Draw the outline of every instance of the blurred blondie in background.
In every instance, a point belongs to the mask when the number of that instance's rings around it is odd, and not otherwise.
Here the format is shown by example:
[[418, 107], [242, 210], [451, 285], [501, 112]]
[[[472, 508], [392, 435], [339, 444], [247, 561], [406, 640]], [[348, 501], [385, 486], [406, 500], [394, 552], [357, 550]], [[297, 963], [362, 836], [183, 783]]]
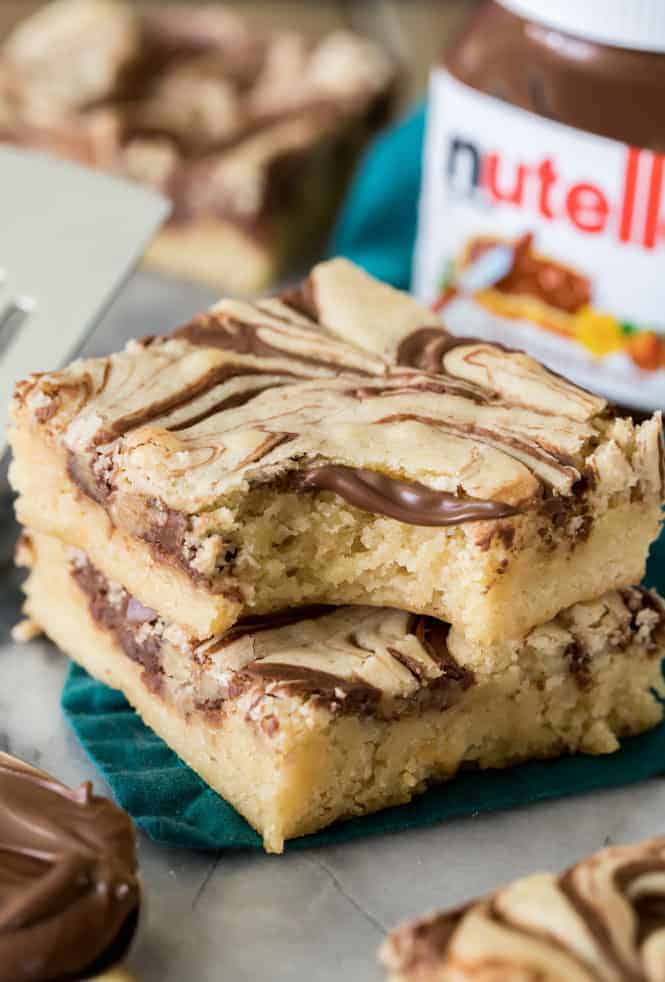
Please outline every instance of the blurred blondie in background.
[[251, 293], [260, 290], [321, 251], [362, 148], [379, 129], [423, 91], [427, 68], [443, 33], [454, 31], [471, 4], [467, 2], [328, 2], [162, 3], [125, 0], [54, 0], [50, 3], [14, 0], [0, 6], [0, 141], [40, 150], [149, 184], [171, 197], [172, 217], [151, 246], [146, 262], [159, 271], [207, 284], [224, 292]]

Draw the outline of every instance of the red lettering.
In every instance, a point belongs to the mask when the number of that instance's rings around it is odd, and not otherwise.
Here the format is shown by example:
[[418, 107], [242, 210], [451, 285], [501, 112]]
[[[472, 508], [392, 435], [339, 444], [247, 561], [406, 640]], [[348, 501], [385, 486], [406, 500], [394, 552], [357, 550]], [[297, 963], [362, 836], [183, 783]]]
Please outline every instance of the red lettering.
[[[455, 156], [463, 149], [467, 156], [471, 155], [475, 163], [472, 176], [474, 187], [483, 187], [494, 202], [532, 210], [548, 221], [566, 220], [578, 231], [592, 236], [606, 233], [612, 218], [612, 231], [622, 243], [633, 243], [650, 250], [665, 240], [665, 153], [657, 154], [631, 147], [623, 147], [624, 165], [620, 200], [610, 198], [602, 187], [590, 181], [567, 184], [562, 177], [556, 157], [546, 156], [531, 162], [519, 162], [502, 155], [501, 150], [484, 153], [472, 143], [456, 140], [454, 144]], [[643, 227], [641, 222], [642, 198], [637, 192], [645, 184], [646, 195]], [[448, 178], [452, 180], [454, 168], [449, 167]], [[615, 221], [619, 225], [615, 234]]]
[[628, 150], [625, 169], [623, 195], [622, 193], [621, 213], [619, 229], [619, 239], [623, 242], [630, 242], [634, 211], [640, 151], [630, 146]]
[[558, 176], [551, 159], [547, 158], [542, 161], [537, 170], [537, 174], [540, 182], [539, 199], [538, 207], [541, 214], [546, 219], [551, 220], [554, 218], [549, 195], [554, 184], [556, 183]]
[[575, 227], [587, 233], [600, 233], [605, 229], [609, 212], [609, 204], [603, 192], [595, 185], [588, 183], [580, 183], [571, 186], [566, 196], [566, 211], [570, 220]]
[[523, 163], [516, 166], [512, 187], [503, 191], [499, 186], [499, 169], [501, 161], [498, 153], [489, 153], [483, 158], [482, 177], [482, 183], [489, 191], [493, 199], [498, 202], [502, 202], [520, 206], [523, 202], [524, 184], [528, 169]]
[[646, 211], [644, 238], [644, 246], [649, 249], [653, 249], [656, 244], [659, 232], [660, 206], [663, 181], [663, 167], [665, 160], [665, 156], [658, 154], [653, 154]]

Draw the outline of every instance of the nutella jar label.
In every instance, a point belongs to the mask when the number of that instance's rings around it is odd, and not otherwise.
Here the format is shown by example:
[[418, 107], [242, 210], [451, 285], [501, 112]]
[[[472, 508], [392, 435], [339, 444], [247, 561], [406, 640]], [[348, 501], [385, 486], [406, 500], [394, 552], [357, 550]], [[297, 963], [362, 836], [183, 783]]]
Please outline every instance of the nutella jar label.
[[436, 306], [452, 333], [485, 337], [527, 350], [557, 371], [619, 403], [645, 410], [665, 407], [665, 156], [571, 128], [481, 93], [457, 80], [443, 68], [433, 72], [413, 287], [418, 297]]

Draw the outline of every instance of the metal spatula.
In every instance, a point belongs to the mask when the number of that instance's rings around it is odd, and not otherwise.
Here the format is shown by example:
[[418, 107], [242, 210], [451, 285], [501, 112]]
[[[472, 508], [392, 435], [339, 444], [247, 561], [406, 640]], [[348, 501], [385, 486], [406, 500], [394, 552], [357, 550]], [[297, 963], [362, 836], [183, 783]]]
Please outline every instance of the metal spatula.
[[2, 145], [0, 149], [0, 391], [0, 457], [4, 449], [8, 403], [14, 383], [31, 372], [56, 369], [74, 355], [94, 323], [140, 257], [146, 242], [169, 212], [168, 201], [156, 193], [124, 181], [39, 154]]

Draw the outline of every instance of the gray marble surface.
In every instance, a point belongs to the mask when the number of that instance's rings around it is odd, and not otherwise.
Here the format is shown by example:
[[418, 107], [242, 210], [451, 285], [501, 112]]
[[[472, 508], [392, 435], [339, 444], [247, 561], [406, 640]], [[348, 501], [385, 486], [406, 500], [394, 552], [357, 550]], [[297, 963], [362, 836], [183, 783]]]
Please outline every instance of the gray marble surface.
[[[140, 982], [219, 982], [223, 980], [272, 980], [280, 982], [380, 980], [374, 953], [386, 929], [404, 918], [481, 893], [511, 878], [539, 868], [558, 868], [608, 843], [620, 842], [664, 832], [665, 782], [659, 779], [622, 791], [598, 793], [506, 812], [454, 821], [439, 827], [273, 857], [255, 853], [201, 854], [162, 848], [140, 836], [140, 858], [148, 901], [140, 938], [130, 964]], [[20, 591], [10, 564], [11, 541], [15, 533], [5, 499], [0, 517], [0, 747], [35, 763], [71, 784], [93, 776], [97, 788], [104, 790], [59, 712], [59, 696], [67, 666], [65, 658], [43, 639], [20, 647], [11, 643], [8, 630], [19, 614]], [[158, 331], [181, 321], [213, 299], [208, 293], [140, 273], [132, 279], [87, 344], [87, 351], [98, 353], [114, 349], [128, 337]]]

